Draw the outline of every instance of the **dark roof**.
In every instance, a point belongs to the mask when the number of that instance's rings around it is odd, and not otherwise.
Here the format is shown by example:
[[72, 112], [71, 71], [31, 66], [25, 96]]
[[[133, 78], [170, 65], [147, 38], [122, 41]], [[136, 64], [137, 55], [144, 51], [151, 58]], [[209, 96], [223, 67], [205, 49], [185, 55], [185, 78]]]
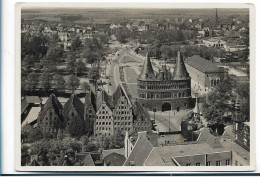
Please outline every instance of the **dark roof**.
[[119, 85], [116, 90], [112, 97], [112, 102], [114, 106], [117, 105], [118, 101], [121, 97], [121, 96], [125, 96], [125, 95], [120, 85]]
[[143, 80], [156, 80], [156, 79], [153, 69], [150, 59], [151, 58], [147, 55], [149, 54], [147, 53], [142, 69], [141, 73], [138, 77], [138, 79]]
[[135, 166], [142, 166], [145, 162], [149, 155], [153, 149], [154, 147], [151, 143], [146, 137], [142, 136], [137, 140], [137, 141], [131, 153], [127, 159], [126, 160], [124, 164], [124, 166], [130, 166], [132, 162]]
[[59, 113], [63, 108], [61, 104], [54, 94], [51, 94], [49, 98], [46, 102], [44, 106], [42, 108], [39, 114], [39, 117], [37, 117], [41, 120], [45, 115], [48, 110], [53, 108], [55, 110], [56, 114], [60, 116], [61, 119], [61, 115]]
[[90, 91], [86, 93], [85, 100], [85, 104], [88, 106], [92, 104], [93, 108], [94, 106], [95, 112], [96, 110], [96, 98], [93, 92], [91, 91]]
[[187, 71], [183, 60], [183, 56], [181, 54], [179, 50], [178, 53], [178, 54], [176, 63], [174, 71], [174, 80], [177, 80], [190, 79], [189, 73]]
[[81, 165], [84, 166], [95, 166], [94, 160], [93, 159], [90, 153], [88, 153], [82, 161]]
[[122, 166], [124, 163], [126, 159], [124, 155], [122, 155], [114, 152], [110, 154], [104, 158], [104, 161], [107, 166]]
[[40, 97], [36, 96], [26, 96], [22, 99], [21, 106], [21, 113], [23, 113], [25, 109], [30, 105], [28, 104], [37, 104], [35, 103], [39, 104], [43, 101], [42, 100]]
[[71, 109], [74, 108], [75, 108], [77, 112], [83, 120], [84, 118], [84, 105], [81, 101], [76, 95], [77, 94], [72, 94], [68, 101], [66, 102], [64, 106], [63, 113], [64, 117], [66, 117]]
[[37, 163], [36, 159], [34, 159], [31, 164], [30, 166], [40, 166], [38, 162]]
[[133, 105], [133, 110], [134, 120], [139, 120], [143, 121], [150, 120], [150, 116], [148, 112], [144, 109], [138, 101], [136, 101]]
[[217, 137], [211, 134], [209, 128], [203, 128], [200, 133], [199, 137], [198, 137], [197, 141], [201, 142], [205, 142], [213, 148], [215, 149], [216, 148], [223, 148], [223, 147], [220, 142], [220, 137]]
[[192, 57], [188, 57], [185, 61], [185, 63], [201, 71], [202, 72], [207, 73], [211, 73], [220, 72], [220, 71], [216, 64], [213, 62], [200, 57], [199, 55], [193, 55]]
[[106, 91], [102, 89], [103, 90], [98, 91], [97, 96], [97, 105], [96, 103], [97, 107], [97, 111], [98, 110], [102, 103], [105, 102], [109, 108], [114, 108], [114, 103], [113, 105], [112, 97], [108, 95]]

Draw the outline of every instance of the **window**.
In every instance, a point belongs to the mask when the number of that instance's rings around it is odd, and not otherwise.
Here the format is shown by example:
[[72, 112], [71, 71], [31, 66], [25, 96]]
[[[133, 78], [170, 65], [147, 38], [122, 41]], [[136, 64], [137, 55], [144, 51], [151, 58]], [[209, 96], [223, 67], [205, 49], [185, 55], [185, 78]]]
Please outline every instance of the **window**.
[[196, 166], [200, 166], [200, 163], [196, 163]]
[[206, 162], [206, 166], [211, 166], [211, 162]]
[[191, 166], [191, 164], [186, 164], [186, 166]]
[[229, 166], [230, 166], [230, 160], [226, 160], [226, 165]]
[[221, 166], [221, 161], [216, 161], [216, 166]]
[[235, 160], [235, 166], [238, 166], [238, 162], [239, 161]]

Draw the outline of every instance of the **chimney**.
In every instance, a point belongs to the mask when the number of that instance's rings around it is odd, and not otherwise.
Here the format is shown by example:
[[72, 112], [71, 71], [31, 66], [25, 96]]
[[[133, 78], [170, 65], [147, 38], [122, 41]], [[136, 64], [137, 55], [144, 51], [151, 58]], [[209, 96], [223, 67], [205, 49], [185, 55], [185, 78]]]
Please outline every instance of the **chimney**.
[[146, 138], [147, 132], [145, 131], [141, 131], [143, 132], [138, 132], [138, 139], [142, 138]]

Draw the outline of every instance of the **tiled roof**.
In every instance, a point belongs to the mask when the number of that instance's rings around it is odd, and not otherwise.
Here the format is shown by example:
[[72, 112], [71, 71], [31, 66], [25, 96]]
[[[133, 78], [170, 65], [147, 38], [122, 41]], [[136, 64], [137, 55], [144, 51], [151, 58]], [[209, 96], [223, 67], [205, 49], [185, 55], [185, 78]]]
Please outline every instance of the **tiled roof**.
[[[170, 146], [155, 147], [154, 150], [157, 151], [157, 152], [163, 160], [164, 163], [172, 163], [173, 166], [173, 164], [172, 157], [183, 156], [185, 156], [197, 154], [209, 153], [214, 152], [213, 148], [212, 148], [206, 143], [188, 143], [186, 144], [181, 144]], [[147, 162], [149, 160], [148, 158]], [[155, 161], [154, 163], [156, 163]]]
[[22, 99], [21, 104], [21, 113], [23, 113], [25, 109], [26, 109], [28, 105], [32, 103], [33, 104], [39, 104], [43, 101], [42, 100], [40, 97], [36, 96], [26, 96]]
[[94, 106], [95, 112], [96, 110], [96, 98], [93, 92], [91, 91], [90, 91], [86, 93], [85, 100], [85, 104], [88, 106], [92, 104], [93, 108]]
[[190, 79], [189, 73], [187, 72], [186, 67], [183, 60], [183, 56], [181, 54], [179, 50], [178, 53], [178, 54], [176, 63], [174, 71], [174, 80], [177, 80]]
[[102, 103], [105, 102], [109, 108], [114, 108], [114, 106], [112, 101], [112, 97], [108, 95], [106, 91], [104, 90], [100, 90], [98, 94], [97, 92], [97, 101], [96, 99], [97, 105], [96, 103], [97, 107], [97, 111], [98, 110]]
[[142, 70], [140, 76], [139, 74], [138, 79], [143, 80], [157, 80], [154, 73], [153, 68], [151, 63], [150, 58], [148, 55], [148, 52], [145, 59], [145, 60], [143, 64]]
[[118, 86], [112, 97], [112, 104], [115, 106], [118, 102], [118, 100], [122, 97], [120, 96], [125, 96], [124, 92], [123, 91], [120, 86]]
[[62, 105], [61, 104], [54, 94], [51, 94], [49, 98], [46, 102], [44, 106], [42, 108], [39, 115], [39, 119], [41, 120], [45, 115], [48, 110], [52, 108], [55, 110], [56, 114], [60, 116], [60, 120], [62, 118], [59, 112], [63, 109]]
[[201, 71], [201, 72], [208, 73], [216, 72], [220, 72], [220, 71], [216, 64], [213, 63], [213, 62], [200, 57], [199, 55], [193, 55], [192, 57], [188, 57], [185, 61], [185, 63]]
[[122, 155], [114, 152], [110, 154], [104, 158], [104, 161], [107, 166], [122, 166], [124, 163], [126, 159], [124, 155]]
[[103, 150], [102, 153], [103, 157], [105, 157], [113, 153], [115, 153], [119, 154], [124, 155], [125, 151], [124, 148], [120, 148], [122, 149], [115, 149]]
[[133, 110], [134, 120], [138, 120], [145, 121], [150, 120], [150, 117], [147, 111], [142, 107], [138, 101], [136, 101], [133, 105]]
[[94, 160], [93, 159], [90, 153], [88, 153], [82, 161], [81, 165], [84, 166], [95, 166]]
[[71, 96], [64, 106], [63, 113], [64, 117], [66, 117], [67, 116], [69, 111], [73, 108], [75, 108], [77, 112], [83, 120], [84, 118], [84, 105], [80, 99], [75, 95], [77, 94], [72, 94]]
[[213, 135], [210, 133], [210, 129], [208, 128], [203, 128], [200, 132], [200, 134], [197, 140], [197, 141], [201, 142], [205, 142], [211, 146], [213, 148], [221, 148], [223, 147], [220, 142], [220, 138], [222, 137], [217, 137]]
[[153, 148], [153, 146], [149, 140], [145, 137], [139, 137], [131, 153], [127, 159], [126, 160], [124, 164], [124, 166], [129, 166], [131, 165], [130, 162], [133, 163], [134, 163], [135, 166], [140, 166], [144, 165], [144, 163], [151, 152]]
[[224, 132], [222, 136], [222, 138], [226, 139], [230, 139], [234, 141], [235, 139], [235, 135], [233, 131], [233, 126], [231, 125], [227, 126], [226, 125]]

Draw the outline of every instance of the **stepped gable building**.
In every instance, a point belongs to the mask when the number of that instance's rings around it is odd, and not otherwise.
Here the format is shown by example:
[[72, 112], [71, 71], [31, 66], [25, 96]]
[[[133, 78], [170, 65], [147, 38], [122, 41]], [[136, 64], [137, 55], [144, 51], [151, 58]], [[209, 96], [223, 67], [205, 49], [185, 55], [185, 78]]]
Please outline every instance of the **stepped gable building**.
[[51, 94], [49, 98], [46, 102], [44, 106], [42, 107], [37, 119], [37, 124], [39, 128], [44, 132], [42, 133], [50, 133], [58, 131], [57, 128], [58, 127], [55, 127], [57, 121], [59, 123], [63, 121], [62, 110], [63, 109], [62, 105], [59, 101], [54, 94]]
[[178, 111], [182, 109], [187, 109], [192, 107], [191, 96], [191, 79], [187, 71], [180, 51], [178, 51], [178, 55], [175, 67], [174, 69], [174, 73], [171, 73], [169, 69], [167, 69], [165, 65], [162, 70], [156, 75], [154, 72], [150, 58], [147, 53], [141, 73], [137, 78], [138, 82], [138, 87], [139, 101], [142, 106], [150, 110], [156, 109], [157, 111], [176, 110]]
[[85, 110], [84, 117], [84, 121], [85, 121], [87, 126], [87, 130], [89, 134], [93, 134], [94, 132], [94, 125], [96, 113], [96, 100], [95, 96], [92, 91], [88, 91], [90, 92], [87, 92], [85, 97], [84, 112]]
[[142, 107], [138, 101], [136, 101], [133, 105], [133, 111], [134, 119], [133, 126], [134, 132], [145, 131], [150, 132], [152, 129], [152, 121], [150, 120], [150, 116], [148, 112]]
[[94, 135], [96, 136], [101, 135], [110, 136], [114, 135], [114, 122], [113, 111], [114, 106], [113, 106], [111, 97], [103, 90], [98, 90], [97, 93], [97, 106], [96, 119], [94, 123]]
[[84, 116], [84, 105], [80, 99], [73, 93], [69, 99], [65, 104], [64, 106], [63, 113], [64, 120], [66, 124], [65, 131], [65, 133], [69, 133], [69, 126], [74, 122], [82, 122], [83, 124]]
[[130, 102], [127, 98], [121, 87], [119, 86], [113, 96], [113, 100], [115, 107], [113, 111], [114, 123], [114, 128], [115, 132], [118, 131], [123, 131], [121, 132], [127, 131], [132, 132], [133, 130], [133, 113], [132, 108]]

